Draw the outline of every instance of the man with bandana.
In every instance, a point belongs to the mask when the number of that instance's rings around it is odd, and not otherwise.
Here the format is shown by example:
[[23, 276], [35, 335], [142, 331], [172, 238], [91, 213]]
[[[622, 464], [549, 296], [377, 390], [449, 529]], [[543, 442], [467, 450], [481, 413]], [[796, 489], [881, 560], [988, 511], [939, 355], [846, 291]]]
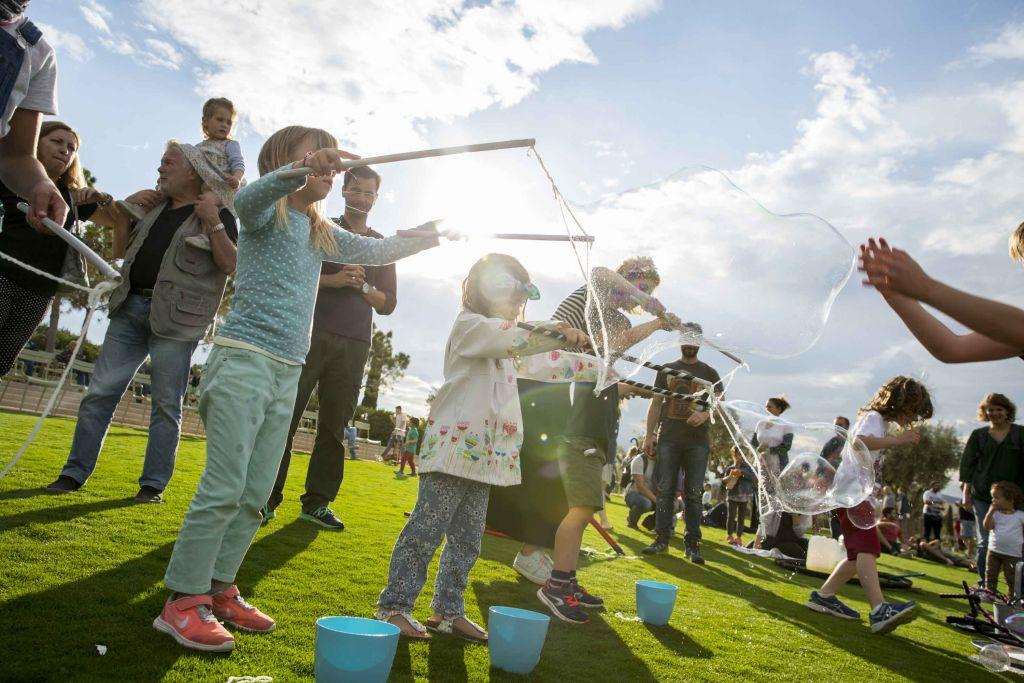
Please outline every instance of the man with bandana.
[[[709, 413], [693, 402], [673, 398], [666, 401], [661, 395], [652, 397], [648, 413], [644, 449], [647, 454], [654, 452], [656, 439], [656, 476], [659, 483], [656, 507], [656, 540], [642, 552], [651, 554], [667, 552], [672, 528], [676, 487], [679, 470], [683, 469], [685, 492], [685, 552], [688, 559], [697, 564], [703, 564], [704, 560], [699, 548], [701, 536], [700, 523], [702, 515], [701, 497], [709, 455]], [[679, 370], [716, 385], [716, 395], [721, 393], [720, 377], [716, 370], [697, 358], [702, 332], [701, 326], [696, 323], [687, 323], [680, 329], [684, 336], [680, 360], [667, 364], [668, 368]], [[701, 385], [659, 371], [655, 386], [686, 396], [702, 389]]]
[[23, 15], [29, 0], [0, 0], [0, 101], [3, 111], [0, 121], [0, 181], [30, 204], [31, 209], [28, 219], [31, 226], [42, 232], [49, 232], [40, 222], [39, 218], [48, 217], [62, 225], [65, 220], [68, 208], [55, 184], [49, 179], [43, 167], [35, 156], [42, 116], [57, 114], [57, 64], [53, 49], [42, 36], [42, 32]]

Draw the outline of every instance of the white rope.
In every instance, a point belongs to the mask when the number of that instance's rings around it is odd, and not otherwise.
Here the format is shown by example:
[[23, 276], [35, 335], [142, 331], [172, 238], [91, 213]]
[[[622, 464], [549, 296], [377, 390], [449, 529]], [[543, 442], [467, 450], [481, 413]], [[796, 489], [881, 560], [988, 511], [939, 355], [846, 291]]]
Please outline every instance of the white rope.
[[[4, 478], [25, 453], [41, 429], [44, 422], [49, 416], [60, 398], [74, 363], [83, 344], [96, 309], [103, 305], [110, 293], [120, 285], [120, 276], [113, 280], [100, 281], [95, 287], [89, 288], [53, 275], [21, 261], [0, 251], [0, 257], [38, 275], [88, 293], [88, 305], [85, 320], [63, 372], [47, 404], [33, 428], [19, 450], [0, 473], [0, 479]], [[75, 228], [78, 228], [77, 210], [75, 216]], [[69, 246], [78, 249], [77, 244], [69, 242]]]

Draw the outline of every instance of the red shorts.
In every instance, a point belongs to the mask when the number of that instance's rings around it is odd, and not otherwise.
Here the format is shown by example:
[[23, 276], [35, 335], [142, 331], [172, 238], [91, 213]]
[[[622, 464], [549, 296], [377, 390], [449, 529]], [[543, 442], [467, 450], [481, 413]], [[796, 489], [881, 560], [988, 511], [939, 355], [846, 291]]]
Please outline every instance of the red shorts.
[[[881, 552], [881, 547], [876, 528], [862, 529], [853, 524], [849, 519], [845, 508], [839, 508], [836, 512], [840, 525], [848, 560], [856, 561], [858, 554], [867, 553], [879, 558]], [[863, 504], [870, 505], [870, 501]]]

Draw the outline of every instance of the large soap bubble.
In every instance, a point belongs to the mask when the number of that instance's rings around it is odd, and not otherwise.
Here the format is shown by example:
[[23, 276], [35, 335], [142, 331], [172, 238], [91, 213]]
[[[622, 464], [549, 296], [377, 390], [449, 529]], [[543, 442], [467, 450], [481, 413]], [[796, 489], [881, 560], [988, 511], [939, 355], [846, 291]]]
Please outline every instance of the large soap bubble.
[[[876, 487], [872, 455], [861, 442], [851, 440], [846, 431], [830, 423], [795, 423], [769, 413], [759, 405], [743, 401], [723, 401], [719, 406], [719, 419], [723, 419], [733, 441], [758, 476], [761, 505], [770, 512], [787, 512], [804, 515], [814, 515], [838, 508], [853, 508], [873, 495]], [[872, 517], [865, 515], [863, 525]]]
[[[835, 297], [850, 276], [854, 263], [854, 249], [828, 221], [808, 213], [780, 214], [770, 212], [718, 170], [692, 166], [658, 183], [604, 198], [577, 211], [583, 225], [597, 238], [590, 262], [613, 266], [627, 256], [645, 255], [653, 258], [662, 276], [655, 296], [683, 319], [701, 323], [704, 342], [741, 355], [751, 354], [774, 358], [792, 357], [810, 349], [821, 335]], [[675, 333], [659, 332], [633, 354], [648, 357], [668, 348], [677, 359], [679, 346], [688, 341]]]

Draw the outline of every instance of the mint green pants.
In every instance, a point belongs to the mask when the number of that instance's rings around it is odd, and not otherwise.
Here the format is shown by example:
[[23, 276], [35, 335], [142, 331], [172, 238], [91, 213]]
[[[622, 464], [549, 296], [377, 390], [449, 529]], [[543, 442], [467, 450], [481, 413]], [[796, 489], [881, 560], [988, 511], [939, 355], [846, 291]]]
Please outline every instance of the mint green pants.
[[201, 594], [210, 590], [212, 579], [232, 583], [261, 521], [260, 509], [270, 496], [287, 438], [301, 367], [284, 364], [252, 351], [216, 345], [205, 366], [201, 380], [199, 410], [207, 434], [207, 463], [180, 529], [164, 579], [167, 589], [186, 594]]

